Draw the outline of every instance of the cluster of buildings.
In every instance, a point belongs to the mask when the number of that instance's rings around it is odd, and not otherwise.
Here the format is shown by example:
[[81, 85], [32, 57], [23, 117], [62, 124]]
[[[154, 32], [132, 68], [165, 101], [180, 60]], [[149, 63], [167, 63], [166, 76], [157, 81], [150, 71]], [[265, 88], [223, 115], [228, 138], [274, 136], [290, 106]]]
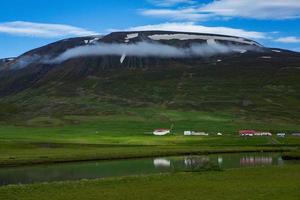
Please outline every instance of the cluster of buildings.
[[272, 136], [272, 133], [268, 132], [261, 132], [253, 130], [240, 130], [239, 133], [240, 136]]
[[[239, 135], [244, 137], [245, 136], [250, 136], [248, 137], [257, 136], [272, 136], [272, 133], [270, 132], [259, 131], [251, 130], [240, 130], [239, 133]], [[207, 136], [210, 134], [205, 132], [188, 131], [184, 131], [183, 134], [185, 136]], [[169, 129], [155, 129], [153, 132], [154, 135], [161, 136], [169, 134], [172, 131]], [[277, 133], [276, 136], [279, 137], [285, 137], [286, 135], [286, 133]], [[300, 133], [291, 133], [292, 136], [300, 136]], [[219, 132], [219, 133], [215, 134], [218, 136], [222, 136], [223, 134]]]
[[[272, 133], [268, 132], [263, 132], [252, 130], [240, 130], [239, 133], [240, 136], [251, 136], [249, 137], [254, 136], [272, 136]], [[279, 137], [285, 137], [286, 135], [286, 133], [280, 132], [281, 133], [277, 133], [276, 136]], [[294, 136], [300, 136], [300, 133], [294, 132], [296, 133], [292, 133], [289, 135]]]
[[[210, 134], [205, 132], [187, 131], [184, 131], [183, 134], [185, 136], [207, 136]], [[153, 132], [154, 135], [161, 136], [169, 134], [172, 131], [169, 129], [155, 129]], [[219, 136], [223, 134], [221, 133], [217, 133], [218, 136], [219, 134]]]
[[200, 136], [208, 136], [209, 134], [205, 132], [201, 132], [189, 131], [184, 131], [184, 133], [182, 133], [186, 136], [193, 136], [191, 135]]

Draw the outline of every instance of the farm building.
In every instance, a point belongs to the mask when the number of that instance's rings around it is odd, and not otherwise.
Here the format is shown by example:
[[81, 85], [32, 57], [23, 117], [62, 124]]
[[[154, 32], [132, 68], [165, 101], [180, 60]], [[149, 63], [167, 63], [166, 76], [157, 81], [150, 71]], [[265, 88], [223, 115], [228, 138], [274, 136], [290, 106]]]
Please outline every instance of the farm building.
[[204, 132], [200, 132], [190, 131], [184, 131], [184, 135], [187, 136], [208, 136], [209, 134]]
[[253, 130], [240, 130], [239, 132], [240, 136], [272, 136], [272, 133], [268, 132], [260, 132]]
[[193, 131], [184, 131], [184, 135], [187, 136], [189, 136], [193, 134], [195, 132]]
[[255, 132], [254, 135], [257, 136], [272, 136], [272, 133], [268, 132]]
[[154, 135], [161, 136], [166, 135], [170, 133], [170, 129], [155, 129], [153, 132]]
[[280, 137], [285, 137], [285, 133], [277, 133], [277, 136]]
[[201, 136], [208, 136], [209, 134], [210, 133], [202, 132], [195, 132], [194, 135]]
[[255, 136], [253, 135], [257, 132], [254, 130], [240, 130], [239, 133], [240, 136]]
[[300, 136], [300, 133], [296, 132], [298, 133], [293, 133], [290, 135], [295, 136]]

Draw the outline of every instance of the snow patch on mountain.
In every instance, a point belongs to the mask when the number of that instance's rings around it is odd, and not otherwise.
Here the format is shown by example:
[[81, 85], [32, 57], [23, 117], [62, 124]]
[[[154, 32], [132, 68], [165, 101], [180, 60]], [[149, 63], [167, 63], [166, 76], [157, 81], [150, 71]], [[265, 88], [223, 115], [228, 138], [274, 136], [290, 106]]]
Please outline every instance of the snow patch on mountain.
[[277, 53], [281, 53], [281, 51], [279, 50], [272, 50], [272, 51]]
[[126, 57], [126, 54], [123, 54], [120, 59], [120, 60], [121, 65], [124, 61]]
[[95, 44], [99, 39], [100, 41], [101, 37], [95, 37], [95, 38], [88, 40], [84, 40], [84, 43], [87, 44]]
[[212, 46], [217, 44], [215, 40], [216, 39], [208, 39], [207, 42], [207, 44]]
[[259, 58], [266, 59], [271, 59], [273, 57], [269, 56], [262, 56]]
[[205, 40], [209, 41], [216, 40], [220, 40], [234, 42], [250, 45], [254, 45], [257, 46], [262, 47], [261, 45], [256, 42], [244, 39], [245, 38], [241, 38], [221, 36], [202, 35], [188, 34], [156, 34], [152, 35], [149, 35], [148, 37], [153, 40], [194, 40], [198, 39], [201, 40]]
[[234, 48], [233, 51], [236, 52], [243, 54], [247, 52], [248, 51], [244, 49]]
[[135, 38], [139, 36], [139, 33], [130, 33], [132, 34], [127, 34], [127, 36], [125, 37], [125, 41], [127, 44], [130, 40], [131, 39]]

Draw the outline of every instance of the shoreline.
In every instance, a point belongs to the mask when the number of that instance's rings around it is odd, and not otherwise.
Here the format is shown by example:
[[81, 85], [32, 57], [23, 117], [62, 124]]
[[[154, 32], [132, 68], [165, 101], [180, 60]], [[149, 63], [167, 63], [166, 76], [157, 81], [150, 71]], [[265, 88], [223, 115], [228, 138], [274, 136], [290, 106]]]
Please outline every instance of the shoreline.
[[293, 151], [293, 146], [286, 146], [282, 147], [268, 147], [270, 148], [262, 147], [255, 147], [236, 149], [232, 147], [228, 149], [206, 149], [191, 151], [186, 150], [174, 152], [175, 151], [156, 152], [144, 153], [133, 155], [119, 155], [115, 156], [101, 155], [97, 157], [91, 157], [87, 156], [84, 158], [72, 158], [45, 160], [33, 160], [23, 161], [13, 160], [17, 162], [6, 162], [0, 161], [0, 168], [19, 167], [25, 166], [46, 165], [50, 165], [68, 163], [86, 162], [95, 161], [106, 161], [121, 160], [138, 159], [156, 157], [168, 157], [172, 156], [195, 155], [199, 155], [222, 154], [226, 154], [245, 153], [266, 152], [264, 153], [271, 152], [289, 152]]

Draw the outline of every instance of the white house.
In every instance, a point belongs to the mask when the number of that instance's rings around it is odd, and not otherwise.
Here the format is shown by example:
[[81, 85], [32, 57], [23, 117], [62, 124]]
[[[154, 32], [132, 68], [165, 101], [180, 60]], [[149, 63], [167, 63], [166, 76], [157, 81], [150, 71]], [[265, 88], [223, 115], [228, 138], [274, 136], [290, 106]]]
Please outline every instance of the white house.
[[277, 133], [277, 137], [285, 137], [286, 134], [284, 133]]
[[195, 132], [194, 135], [201, 136], [208, 136], [209, 134], [205, 132]]
[[193, 134], [195, 132], [193, 131], [184, 131], [184, 135], [187, 136], [189, 136]]
[[299, 132], [295, 132], [295, 133], [290, 134], [293, 136], [300, 136], [300, 133]]
[[200, 132], [190, 131], [184, 131], [184, 135], [187, 136], [193, 136], [191, 135], [196, 136], [208, 136], [209, 134], [204, 132]]
[[253, 134], [256, 136], [272, 136], [272, 133], [268, 132], [257, 132]]
[[170, 129], [155, 129], [153, 132], [154, 135], [161, 136], [166, 135], [170, 133]]

